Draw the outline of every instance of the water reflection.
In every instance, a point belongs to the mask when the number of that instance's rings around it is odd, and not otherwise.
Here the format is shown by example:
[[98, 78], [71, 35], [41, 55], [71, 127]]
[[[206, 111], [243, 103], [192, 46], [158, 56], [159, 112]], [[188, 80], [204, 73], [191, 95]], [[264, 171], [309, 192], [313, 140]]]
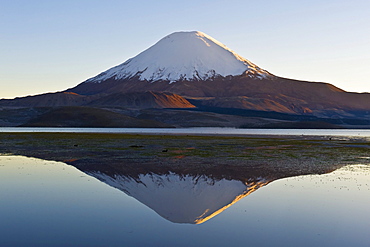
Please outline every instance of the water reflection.
[[[337, 167], [326, 165], [327, 170], [317, 169], [318, 165], [306, 166], [301, 165], [299, 169], [281, 170], [282, 166], [275, 167], [273, 163], [259, 167], [227, 166], [220, 170], [215, 167], [188, 165], [175, 166], [175, 163], [163, 165], [136, 165], [108, 163], [93, 159], [88, 162], [78, 161], [69, 161], [73, 166], [64, 163], [17, 156], [0, 156], [0, 246], [236, 246], [247, 243], [252, 246], [370, 246], [368, 214], [369, 215], [370, 165], [354, 165], [335, 170]], [[223, 211], [223, 213], [201, 225], [189, 225], [203, 222]], [[244, 200], [238, 200], [258, 189], [258, 191]], [[326, 174], [319, 175], [297, 176], [301, 174], [313, 174], [321, 172]], [[170, 221], [188, 223], [186, 224], [174, 224]], [[144, 206], [150, 206], [156, 213]]]
[[[258, 189], [277, 179], [294, 176], [317, 173], [312, 167], [304, 169], [281, 171], [275, 171], [272, 166], [262, 167], [257, 167], [229, 166], [222, 170], [216, 167], [204, 169], [190, 165], [176, 169], [167, 167], [151, 167], [144, 165], [137, 165], [129, 168], [124, 165], [118, 164], [99, 164], [89, 165], [73, 162], [73, 166], [79, 169], [85, 173], [123, 192], [149, 207], [162, 217], [174, 223], [178, 223], [201, 224], [219, 214], [229, 207]], [[328, 166], [324, 172], [332, 171], [336, 168]], [[322, 174], [322, 167], [320, 171]]]
[[221, 212], [236, 202], [254, 191], [270, 182], [271, 181], [261, 177], [251, 179], [246, 183], [236, 180], [221, 179], [221, 180], [211, 178], [205, 175], [192, 176], [172, 173], [166, 174], [141, 174], [135, 178], [117, 174], [112, 176], [99, 172], [88, 172], [88, 174], [126, 193], [152, 209], [164, 218], [175, 223], [184, 223], [199, 224], [208, 220]]

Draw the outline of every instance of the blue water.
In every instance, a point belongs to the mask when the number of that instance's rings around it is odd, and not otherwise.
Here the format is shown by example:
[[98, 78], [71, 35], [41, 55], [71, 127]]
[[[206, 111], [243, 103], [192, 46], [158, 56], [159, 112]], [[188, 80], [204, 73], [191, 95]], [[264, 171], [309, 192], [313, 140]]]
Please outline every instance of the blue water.
[[[171, 205], [163, 204], [152, 196], [150, 201], [145, 204], [134, 198], [139, 195], [141, 199], [145, 196], [140, 189], [134, 192], [135, 182], [127, 183], [127, 179], [113, 174], [111, 181], [117, 188], [64, 163], [17, 156], [0, 156], [0, 246], [224, 246], [351, 246], [370, 246], [370, 206], [370, 165], [354, 165], [341, 168], [329, 174], [291, 177], [273, 181], [245, 197], [207, 221], [199, 225], [174, 223], [160, 215], [150, 208], [154, 205], [162, 210], [171, 210]], [[150, 187], [149, 192], [169, 195], [161, 184], [158, 188]], [[177, 190], [182, 189], [177, 193], [184, 193], [191, 188], [184, 186], [172, 186]], [[211, 190], [206, 187], [202, 191], [209, 194]], [[210, 187], [221, 183], [208, 183]], [[119, 190], [120, 186], [125, 187], [127, 191]], [[172, 187], [167, 185], [168, 189], [173, 192]]]
[[299, 135], [322, 136], [341, 136], [364, 137], [370, 137], [370, 130], [354, 129], [246, 129], [224, 128], [173, 128], [42, 128], [20, 127], [1, 127], [0, 132], [64, 132], [87, 133], [131, 133], [154, 134], [201, 134], [224, 135]]

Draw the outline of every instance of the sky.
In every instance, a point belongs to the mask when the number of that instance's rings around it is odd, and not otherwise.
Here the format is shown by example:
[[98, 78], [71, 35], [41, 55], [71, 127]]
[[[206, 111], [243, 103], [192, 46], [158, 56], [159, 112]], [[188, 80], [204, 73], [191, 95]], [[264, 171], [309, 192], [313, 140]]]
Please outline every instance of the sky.
[[176, 31], [201, 31], [221, 42], [240, 55], [273, 74], [287, 78], [330, 83], [347, 91], [356, 92], [370, 92], [370, 0], [341, 1], [337, 0], [278, 0], [253, 1], [247, 0], [193, 0], [181, 1], [159, 0], [153, 1], [99, 0], [1, 0], [0, 31], [0, 98], [11, 98], [60, 91], [73, 87], [89, 78], [123, 62], [148, 48], [165, 36]]

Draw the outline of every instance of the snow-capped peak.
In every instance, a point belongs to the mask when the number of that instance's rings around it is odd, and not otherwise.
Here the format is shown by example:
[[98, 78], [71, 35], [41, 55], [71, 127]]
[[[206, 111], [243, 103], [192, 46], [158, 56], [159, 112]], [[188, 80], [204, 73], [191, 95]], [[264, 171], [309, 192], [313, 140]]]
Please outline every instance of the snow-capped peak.
[[189, 32], [175, 32], [163, 38], [154, 45], [136, 56], [119, 65], [108, 70], [86, 81], [87, 82], [101, 82], [110, 79], [120, 80], [134, 77], [138, 77], [138, 79], [152, 82], [161, 80], [173, 82], [179, 80], [204, 80], [220, 76], [224, 77], [241, 75], [244, 73], [259, 78], [264, 78], [270, 76], [268, 72], [261, 69], [249, 61], [237, 54], [221, 43], [209, 36], [201, 32], [195, 31]]

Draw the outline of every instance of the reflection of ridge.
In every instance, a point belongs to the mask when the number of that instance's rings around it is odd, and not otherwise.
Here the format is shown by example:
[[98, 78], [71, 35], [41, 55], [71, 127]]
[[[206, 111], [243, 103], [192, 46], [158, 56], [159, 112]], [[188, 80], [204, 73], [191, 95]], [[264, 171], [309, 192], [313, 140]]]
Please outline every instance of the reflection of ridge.
[[266, 181], [259, 181], [261, 182], [257, 182], [250, 185], [247, 185], [247, 190], [244, 191], [244, 193], [237, 196], [235, 198], [232, 202], [209, 215], [209, 216], [202, 218], [204, 219], [199, 219], [195, 221], [196, 224], [200, 224], [210, 219], [219, 214], [229, 207], [231, 206], [238, 201], [247, 196], [261, 187], [268, 184], [270, 182]]
[[202, 175], [195, 176], [170, 173], [161, 175], [152, 173], [142, 174], [135, 178], [127, 176], [119, 175], [110, 176], [100, 172], [88, 172], [88, 174], [97, 178], [105, 183], [122, 191], [138, 200], [152, 209], [164, 218], [175, 223], [186, 223], [199, 224], [208, 220], [217, 215], [241, 199], [270, 182], [271, 181], [261, 178], [251, 179], [245, 183], [239, 180], [215, 179]]

